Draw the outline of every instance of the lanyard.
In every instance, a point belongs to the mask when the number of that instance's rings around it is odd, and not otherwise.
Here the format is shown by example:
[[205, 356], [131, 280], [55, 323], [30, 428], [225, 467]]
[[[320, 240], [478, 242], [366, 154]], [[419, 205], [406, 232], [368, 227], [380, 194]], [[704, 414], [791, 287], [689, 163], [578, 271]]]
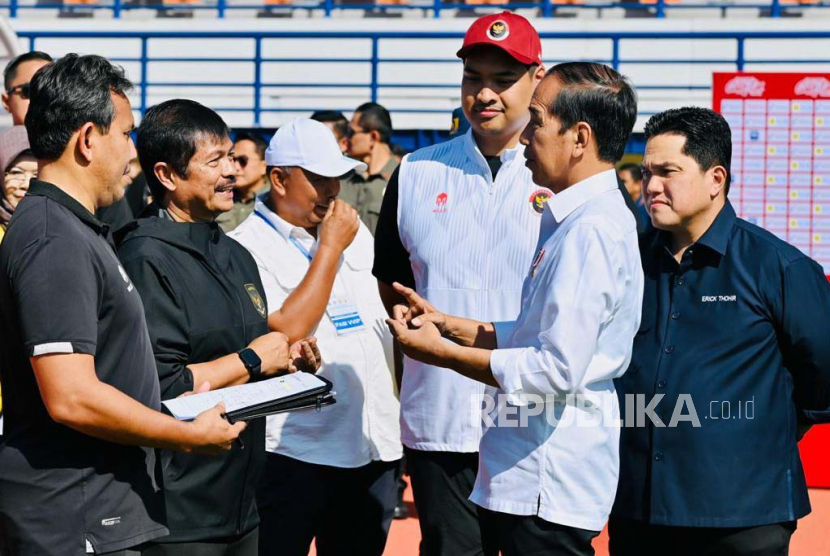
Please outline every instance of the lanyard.
[[[310, 262], [312, 261], [312, 257], [308, 251], [303, 247], [295, 237], [289, 235], [289, 240], [308, 260]], [[279, 234], [279, 231], [273, 223], [264, 215], [255, 209], [254, 214], [260, 218], [270, 227]]]

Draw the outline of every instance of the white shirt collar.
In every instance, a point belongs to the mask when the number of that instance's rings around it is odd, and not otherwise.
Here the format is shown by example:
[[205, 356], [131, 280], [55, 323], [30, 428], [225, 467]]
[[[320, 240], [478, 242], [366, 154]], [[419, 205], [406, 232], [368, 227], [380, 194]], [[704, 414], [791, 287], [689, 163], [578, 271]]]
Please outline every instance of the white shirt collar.
[[601, 194], [618, 189], [617, 175], [614, 168], [591, 176], [579, 182], [556, 194], [545, 204], [554, 217], [557, 223], [561, 223], [565, 218], [578, 208], [593, 198]]
[[304, 240], [309, 240], [314, 241], [314, 238], [303, 228], [291, 224], [280, 217], [274, 212], [267, 207], [263, 199], [269, 194], [267, 193], [257, 197], [255, 203], [255, 211], [260, 214], [267, 220], [287, 242], [291, 236]]
[[[475, 159], [479, 161], [490, 170], [485, 157], [481, 152], [475, 140], [472, 129], [471, 127], [465, 135], [465, 140], [468, 149], [472, 152]], [[508, 163], [515, 159], [517, 155], [523, 153], [525, 147], [520, 143], [518, 142], [513, 148], [505, 149], [500, 156], [501, 163]]]

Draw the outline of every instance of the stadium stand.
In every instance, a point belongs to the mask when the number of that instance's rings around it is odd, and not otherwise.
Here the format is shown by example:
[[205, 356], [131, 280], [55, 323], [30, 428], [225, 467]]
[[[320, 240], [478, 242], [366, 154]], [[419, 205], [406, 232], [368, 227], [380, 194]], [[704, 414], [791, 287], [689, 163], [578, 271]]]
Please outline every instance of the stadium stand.
[[[367, 99], [379, 102], [391, 109], [397, 130], [427, 130], [418, 144], [435, 142], [429, 130], [448, 130], [451, 111], [459, 105], [457, 86], [461, 68], [450, 47], [461, 38], [468, 20], [384, 20], [381, 32], [377, 20], [211, 20], [189, 21], [188, 31], [179, 31], [177, 21], [62, 20], [59, 32], [54, 20], [17, 19], [11, 21], [26, 48], [42, 50], [58, 55], [72, 51], [101, 53], [122, 64], [138, 86], [133, 100], [139, 117], [146, 108], [171, 97], [186, 96], [216, 108], [232, 126], [275, 128], [283, 122], [324, 108], [348, 112]], [[784, 19], [777, 22], [774, 30], [765, 30], [761, 20], [569, 20], [539, 20], [546, 65], [569, 59], [588, 59], [608, 63], [632, 78], [640, 96], [637, 132], [649, 115], [680, 103], [711, 106], [711, 72], [716, 71], [778, 71], [784, 68], [800, 71], [820, 71], [829, 67], [830, 32], [824, 19]]]

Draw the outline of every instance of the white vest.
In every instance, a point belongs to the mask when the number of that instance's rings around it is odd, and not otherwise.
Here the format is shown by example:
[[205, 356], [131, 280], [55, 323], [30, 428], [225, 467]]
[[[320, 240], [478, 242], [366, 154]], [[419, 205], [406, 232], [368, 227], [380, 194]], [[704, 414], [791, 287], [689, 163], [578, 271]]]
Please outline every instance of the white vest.
[[[410, 154], [403, 159], [399, 172], [398, 226], [402, 244], [409, 254], [418, 293], [443, 312], [487, 322], [515, 320], [519, 314], [522, 286], [532, 260], [537, 242], [543, 204], [550, 191], [533, 183], [523, 155], [524, 147], [520, 145], [501, 154], [502, 165], [495, 180], [470, 131], [466, 135]], [[496, 390], [446, 369], [437, 368], [406, 358], [401, 394], [401, 428], [403, 444], [411, 448], [426, 451], [477, 452], [483, 431], [478, 401], [485, 392], [494, 394]], [[475, 420], [470, 414], [478, 409]]]

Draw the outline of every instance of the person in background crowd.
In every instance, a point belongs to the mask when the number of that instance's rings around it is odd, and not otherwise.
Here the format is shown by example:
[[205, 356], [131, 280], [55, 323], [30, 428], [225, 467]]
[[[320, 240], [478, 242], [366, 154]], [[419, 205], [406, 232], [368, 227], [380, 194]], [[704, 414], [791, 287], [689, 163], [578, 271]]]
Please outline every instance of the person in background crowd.
[[[622, 155], [637, 116], [636, 96], [627, 79], [608, 66], [592, 63], [567, 63], [554, 66], [536, 90], [530, 105], [531, 119], [521, 138], [534, 183], [547, 185], [555, 194], [542, 217], [537, 255], [525, 278], [521, 313], [515, 322], [493, 324], [439, 314], [409, 287], [397, 286], [412, 308], [398, 307], [389, 323], [406, 354], [500, 389], [490, 404], [506, 410], [483, 436], [480, 447], [479, 472], [471, 500], [481, 507], [486, 556], [523, 556], [531, 554], [593, 555], [592, 541], [605, 525], [612, 506], [619, 473], [619, 411], [613, 380], [627, 370], [634, 336], [639, 326], [643, 284], [635, 219], [628, 212], [618, 186], [614, 165]], [[511, 414], [520, 418], [508, 424], [501, 418]], [[591, 407], [591, 423], [583, 419]]]
[[466, 134], [470, 127], [470, 124], [463, 112], [463, 107], [460, 107], [453, 110], [451, 118], [451, 124], [449, 132], [450, 137]]
[[271, 185], [270, 195], [257, 198], [255, 212], [231, 235], [250, 251], [257, 262], [271, 312], [268, 318], [269, 329], [285, 332], [292, 341], [315, 333], [327, 362], [321, 374], [336, 384], [338, 403], [320, 412], [268, 416], [266, 469], [256, 497], [262, 519], [260, 555], [307, 556], [313, 537], [319, 556], [382, 556], [395, 505], [396, 473], [402, 454], [392, 363], [391, 336], [383, 325], [386, 315], [371, 273], [374, 240], [352, 207], [337, 198], [341, 186], [338, 178], [352, 171], [365, 171], [365, 164], [342, 155], [332, 134], [322, 123], [301, 118], [279, 128], [266, 153]]
[[[119, 232], [119, 256], [143, 302], [163, 400], [173, 398], [208, 385], [216, 389], [271, 377], [294, 368], [294, 360], [312, 343], [305, 339], [290, 348], [285, 335], [268, 331], [266, 303], [256, 263], [243, 247], [226, 236], [214, 219], [232, 208], [236, 167], [228, 128], [217, 113], [193, 101], [176, 99], [161, 103], [147, 111], [137, 132], [138, 155], [154, 199], [137, 220]], [[256, 556], [259, 523], [254, 494], [264, 458], [265, 421], [253, 420], [230, 451], [220, 457], [208, 458], [198, 455], [161, 451], [161, 470], [169, 534], [148, 551], [148, 556], [207, 554], [221, 556]]]
[[348, 155], [366, 164], [368, 170], [354, 173], [342, 181], [340, 198], [354, 207], [371, 232], [375, 232], [383, 196], [388, 182], [399, 162], [392, 153], [390, 146], [392, 131], [391, 115], [384, 107], [376, 103], [368, 102], [357, 108], [348, 127], [349, 147]]
[[728, 199], [732, 148], [730, 128], [722, 116], [707, 108], [687, 107], [656, 114], [645, 124], [646, 147], [643, 162], [643, 194], [654, 228], [639, 239], [646, 279], [642, 323], [634, 342], [631, 367], [617, 383], [620, 404], [633, 413], [634, 398], [644, 398], [653, 409], [644, 426], [625, 426], [621, 436], [621, 476], [609, 527], [611, 555], [632, 556], [727, 554], [761, 556], [786, 555], [797, 520], [810, 512], [810, 504], [797, 444], [800, 434], [798, 425], [830, 421], [830, 331], [830, 286], [819, 264], [772, 234], [737, 217]]
[[234, 204], [231, 210], [218, 216], [216, 221], [226, 233], [231, 231], [244, 221], [253, 211], [255, 197], [268, 191], [268, 187], [264, 155], [268, 144], [261, 136], [251, 133], [240, 132], [236, 134], [234, 141], [234, 161], [237, 171], [234, 192]]
[[625, 164], [620, 166], [617, 170], [618, 177], [634, 204], [636, 209], [635, 215], [638, 222], [638, 229], [641, 233], [647, 230], [650, 225], [650, 217], [646, 209], [642, 192], [642, 174], [640, 166], [636, 164]]
[[89, 554], [141, 555], [146, 543], [167, 534], [164, 502], [154, 478], [155, 456], [149, 446], [192, 452], [217, 453], [229, 449], [246, 424], [229, 424], [222, 416], [222, 404], [198, 416], [194, 422], [181, 422], [160, 413], [159, 384], [140, 297], [126, 272], [119, 263], [107, 227], [93, 217], [94, 210], [122, 197], [130, 160], [136, 156], [131, 134], [135, 124], [127, 94], [131, 87], [122, 70], [100, 57], [69, 54], [37, 73], [31, 83], [31, 106], [25, 121], [32, 151], [38, 160], [39, 175], [17, 208], [0, 249], [0, 377], [6, 390], [4, 443], [0, 453], [0, 552], [5, 556], [31, 555], [82, 556]]
[[[540, 219], [551, 190], [533, 183], [531, 173], [525, 165], [520, 137], [530, 118], [528, 107], [535, 87], [542, 79], [541, 43], [535, 29], [525, 18], [506, 12], [476, 19], [468, 31], [458, 56], [463, 60], [462, 104], [472, 128], [466, 135], [408, 154], [391, 178], [383, 202], [375, 240], [374, 272], [387, 311], [406, 300], [392, 287], [395, 281], [414, 288], [438, 309], [482, 320], [510, 320], [518, 317], [521, 301], [521, 288], [536, 247]], [[479, 382], [407, 358], [401, 382], [401, 430], [423, 539], [421, 550], [424, 556], [445, 555], [450, 556], [483, 554], [479, 508], [469, 501], [478, 468], [478, 451], [483, 432], [481, 423], [471, 423], [469, 400], [491, 391]]]
[[392, 154], [399, 164], [402, 159], [407, 155], [409, 151], [404, 147], [396, 143], [390, 144], [390, 149]]
[[[11, 114], [15, 126], [24, 124], [29, 105], [30, 82], [34, 74], [43, 67], [50, 64], [53, 60], [48, 54], [37, 51], [32, 51], [21, 55], [9, 62], [4, 71], [5, 92], [2, 96], [3, 107]], [[125, 225], [133, 219], [134, 215], [126, 199], [122, 198], [110, 205], [96, 208], [95, 217], [110, 227], [114, 231]]]
[[13, 125], [23, 125], [30, 101], [30, 82], [35, 73], [44, 66], [50, 64], [53, 60], [51, 56], [43, 52], [37, 51], [31, 51], [18, 56], [8, 63], [3, 74], [5, 91], [2, 95], [2, 103], [4, 108], [12, 117]]
[[30, 149], [27, 132], [25, 126], [16, 126], [0, 133], [0, 167], [4, 173], [0, 198], [0, 243], [14, 211], [28, 190], [31, 179], [36, 179], [38, 175], [37, 162]]
[[332, 130], [338, 143], [341, 153], [347, 154], [349, 147], [349, 120], [339, 111], [331, 110], [315, 111], [310, 117], [310, 119], [323, 123]]
[[[4, 173], [0, 188], [0, 243], [1, 243], [14, 211], [28, 189], [30, 180], [37, 178], [37, 161], [32, 154], [30, 149], [25, 126], [17, 126], [0, 133], [0, 166]], [[2, 399], [0, 396], [0, 437], [2, 437], [3, 428]]]

